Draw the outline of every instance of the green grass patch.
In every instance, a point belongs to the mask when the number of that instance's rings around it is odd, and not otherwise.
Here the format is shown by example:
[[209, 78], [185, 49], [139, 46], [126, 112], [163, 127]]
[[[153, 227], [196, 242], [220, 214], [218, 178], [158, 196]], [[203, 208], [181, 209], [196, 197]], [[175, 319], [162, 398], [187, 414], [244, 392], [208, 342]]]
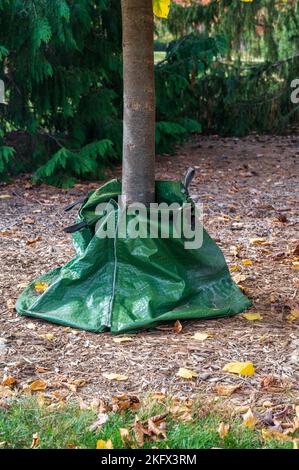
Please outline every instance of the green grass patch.
[[[0, 448], [30, 448], [33, 440], [33, 435], [37, 434], [39, 439], [38, 448], [43, 449], [78, 448], [96, 448], [97, 440], [111, 440], [114, 448], [125, 448], [120, 435], [119, 429], [124, 428], [129, 430], [132, 437], [132, 446], [136, 446], [135, 435], [132, 429], [137, 415], [142, 421], [169, 409], [169, 403], [156, 403], [149, 397], [138, 411], [110, 412], [108, 421], [95, 431], [90, 431], [89, 427], [97, 420], [97, 413], [91, 410], [80, 410], [77, 404], [65, 404], [54, 406], [41, 405], [35, 398], [13, 399], [8, 409], [0, 409]], [[194, 406], [191, 412], [191, 421], [184, 422], [171, 413], [165, 418], [166, 436], [165, 440], [145, 441], [143, 448], [198, 449], [205, 449], [214, 447], [231, 449], [242, 448], [292, 448], [292, 442], [276, 441], [262, 438], [260, 430], [244, 428], [240, 418], [232, 418], [229, 413], [222, 413], [218, 410], [207, 410], [198, 402]], [[221, 422], [229, 424], [230, 428], [227, 436], [223, 439], [219, 436], [218, 427]]]

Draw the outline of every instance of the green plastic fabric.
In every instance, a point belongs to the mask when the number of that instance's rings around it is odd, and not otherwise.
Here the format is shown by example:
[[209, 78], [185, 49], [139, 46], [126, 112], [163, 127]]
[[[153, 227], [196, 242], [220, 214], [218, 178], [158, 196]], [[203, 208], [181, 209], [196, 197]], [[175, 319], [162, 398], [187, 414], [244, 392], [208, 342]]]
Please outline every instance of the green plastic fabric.
[[[251, 303], [232, 280], [222, 252], [204, 229], [203, 234], [203, 243], [200, 249], [184, 249], [184, 239], [172, 237], [168, 239], [162, 238], [100, 238], [95, 235], [95, 218], [95, 208], [100, 203], [108, 202], [113, 203], [116, 213], [120, 210], [116, 200], [121, 191], [121, 181], [112, 180], [93, 192], [89, 193], [79, 211], [77, 222], [87, 221], [90, 225], [73, 234], [73, 241], [76, 252], [76, 256], [63, 266], [46, 273], [27, 287], [17, 301], [16, 308], [19, 313], [64, 325], [95, 332], [109, 331], [116, 333], [152, 327], [161, 322], [175, 320], [213, 318], [237, 314], [249, 307]], [[181, 205], [191, 200], [180, 182], [158, 181], [156, 185], [156, 202], [177, 202]], [[42, 293], [38, 293], [35, 288], [36, 282], [45, 282], [49, 287]], [[108, 213], [103, 219], [103, 223], [107, 222]]]

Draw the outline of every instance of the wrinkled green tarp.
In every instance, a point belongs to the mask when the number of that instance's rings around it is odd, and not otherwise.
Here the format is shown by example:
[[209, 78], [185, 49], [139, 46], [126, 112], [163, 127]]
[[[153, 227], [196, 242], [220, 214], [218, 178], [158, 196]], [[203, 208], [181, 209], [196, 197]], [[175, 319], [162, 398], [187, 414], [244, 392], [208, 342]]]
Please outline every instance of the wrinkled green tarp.
[[[251, 303], [242, 293], [232, 280], [223, 255], [220, 249], [204, 230], [202, 248], [189, 250], [184, 248], [184, 240], [180, 238], [136, 238], [98, 238], [95, 234], [95, 207], [100, 203], [111, 201], [115, 206], [115, 211], [119, 211], [116, 198], [121, 192], [121, 183], [117, 180], [112, 180], [89, 194], [80, 209], [77, 222], [87, 221], [90, 225], [73, 234], [73, 240], [77, 255], [63, 267], [59, 267], [40, 277], [37, 281], [46, 283], [50, 286], [42, 294], [35, 291], [36, 280], [27, 287], [17, 301], [16, 308], [19, 313], [73, 327], [98, 332], [109, 330], [114, 333], [151, 327], [160, 322], [175, 319], [212, 318], [236, 314], [249, 307]], [[177, 203], [182, 204], [190, 200], [182, 184], [178, 182], [160, 181], [156, 183], [156, 202]]]

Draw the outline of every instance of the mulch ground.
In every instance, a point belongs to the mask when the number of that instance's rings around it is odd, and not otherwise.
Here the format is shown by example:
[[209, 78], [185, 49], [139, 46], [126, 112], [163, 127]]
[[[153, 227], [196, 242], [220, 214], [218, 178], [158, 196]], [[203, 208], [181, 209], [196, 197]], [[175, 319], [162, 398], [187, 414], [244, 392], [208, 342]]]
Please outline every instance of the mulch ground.
[[[117, 344], [110, 333], [96, 334], [80, 331], [17, 315], [13, 308], [16, 299], [26, 285], [41, 274], [69, 260], [74, 254], [70, 237], [62, 232], [63, 227], [73, 222], [75, 213], [65, 214], [62, 207], [98, 185], [94, 184], [78, 184], [75, 188], [64, 190], [46, 186], [32, 186], [29, 175], [16, 179], [10, 184], [0, 186], [1, 219], [0, 224], [0, 292], [1, 296], [0, 337], [0, 381], [8, 376], [17, 380], [13, 390], [20, 393], [26, 385], [38, 379], [43, 380], [47, 387], [45, 393], [58, 393], [66, 397], [109, 397], [122, 393], [142, 394], [149, 391], [157, 391], [182, 397], [219, 395], [219, 385], [241, 384], [229, 400], [236, 405], [255, 403], [282, 407], [299, 399], [299, 324], [292, 314], [298, 312], [299, 273], [298, 268], [299, 245], [298, 234], [298, 171], [299, 137], [250, 136], [244, 139], [222, 138], [216, 137], [199, 137], [178, 149], [177, 155], [158, 157], [156, 176], [160, 179], [180, 179], [189, 165], [196, 169], [196, 176], [191, 185], [191, 194], [204, 204], [205, 227], [224, 252], [233, 276], [253, 302], [250, 313], [261, 313], [262, 320], [250, 321], [241, 315], [217, 320], [182, 321], [183, 330], [178, 334], [170, 327], [166, 330], [157, 329], [129, 335], [133, 340]], [[222, 371], [223, 366], [230, 361], [251, 361], [257, 370], [253, 376], [244, 378]], [[191, 380], [179, 378], [176, 374], [181, 366], [198, 373], [198, 377]], [[105, 378], [102, 373], [115, 373], [127, 375], [128, 379], [121, 382]], [[197, 331], [211, 334], [204, 342], [197, 341], [192, 337]], [[108, 177], [119, 176], [121, 169], [117, 168]], [[7, 387], [1, 387], [0, 392], [5, 395]], [[261, 238], [263, 243], [251, 240]]]

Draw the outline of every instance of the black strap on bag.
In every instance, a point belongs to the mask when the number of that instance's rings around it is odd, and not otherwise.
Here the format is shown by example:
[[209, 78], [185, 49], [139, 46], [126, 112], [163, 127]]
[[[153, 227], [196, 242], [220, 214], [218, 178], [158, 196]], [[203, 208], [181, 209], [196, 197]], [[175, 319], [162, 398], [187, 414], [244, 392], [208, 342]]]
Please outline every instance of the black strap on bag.
[[62, 230], [66, 233], [73, 233], [82, 229], [88, 226], [88, 223], [86, 221], [82, 221], [82, 222], [66, 227]]
[[191, 167], [189, 167], [186, 172], [182, 180], [182, 183], [184, 187], [187, 194], [188, 194], [188, 190], [191, 183], [194, 177], [195, 173], [195, 169]]
[[68, 205], [64, 208], [64, 211], [67, 212], [71, 210], [78, 205], [83, 203], [85, 200], [85, 198], [82, 198]]

